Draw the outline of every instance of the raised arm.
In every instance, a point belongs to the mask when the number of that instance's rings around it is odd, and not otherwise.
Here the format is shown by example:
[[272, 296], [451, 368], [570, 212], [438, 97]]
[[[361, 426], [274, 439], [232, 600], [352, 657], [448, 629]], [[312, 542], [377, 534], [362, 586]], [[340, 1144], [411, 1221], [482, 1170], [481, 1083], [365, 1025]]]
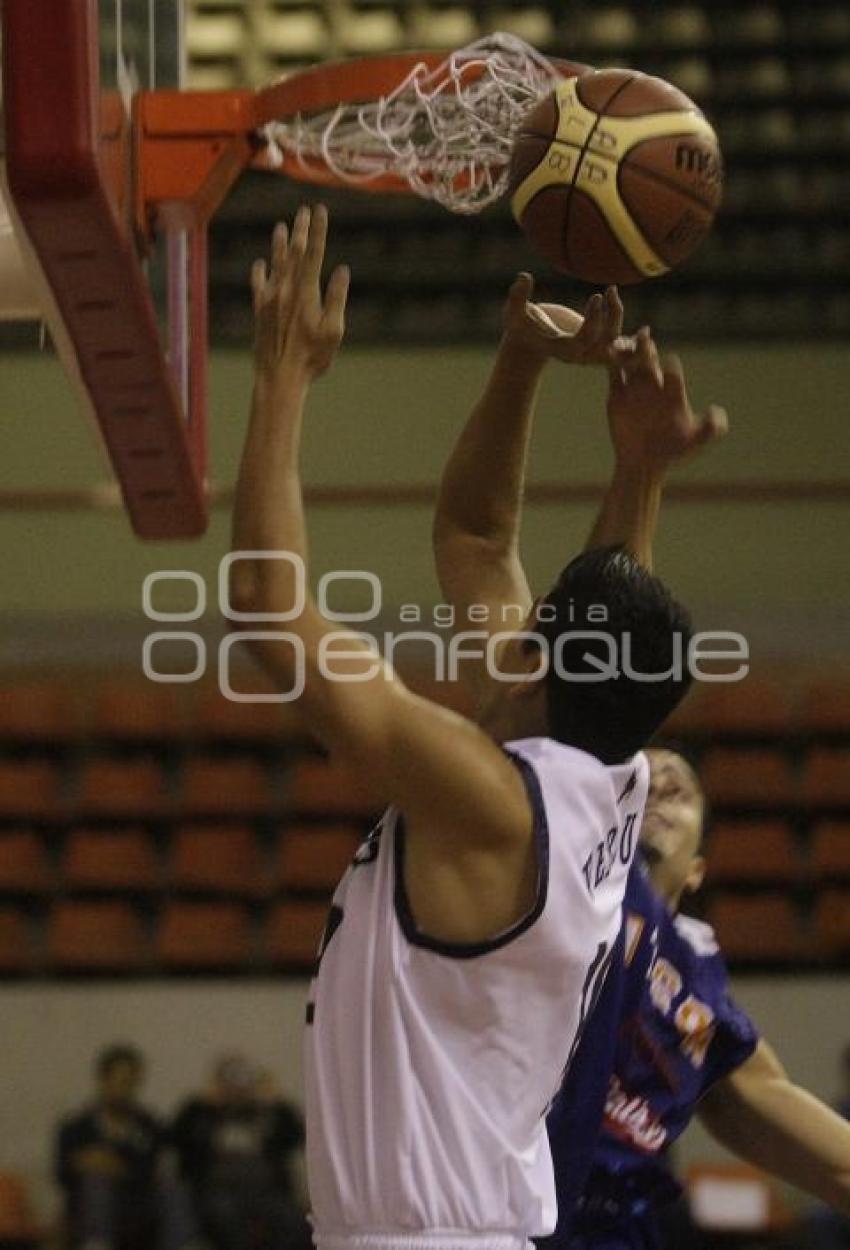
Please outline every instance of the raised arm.
[[635, 353], [623, 357], [611, 367], [607, 411], [614, 461], [612, 477], [586, 548], [622, 544], [648, 569], [652, 570], [652, 546], [657, 526], [664, 481], [673, 465], [727, 432], [728, 420], [724, 409], [712, 404], [703, 415], [695, 413], [688, 397], [682, 364], [676, 355], [662, 361], [646, 326], [637, 333]]
[[[506, 302], [503, 334], [485, 390], [458, 438], [442, 476], [433, 526], [434, 553], [441, 590], [458, 611], [460, 626], [495, 634], [503, 629], [502, 608], [509, 605], [526, 617], [533, 601], [521, 560], [519, 542], [526, 463], [540, 379], [548, 359], [578, 364], [608, 364], [619, 343], [621, 352], [630, 348], [621, 338], [623, 310], [615, 288], [591, 298], [583, 316], [563, 306], [532, 303], [533, 283], [528, 273], [518, 275]], [[468, 620], [470, 605], [483, 605], [487, 613]]]
[[850, 1124], [811, 1094], [792, 1082], [771, 1047], [762, 1039], [751, 1058], [710, 1090], [698, 1108], [701, 1120], [716, 1139], [741, 1158], [822, 1199], [850, 1218]]
[[[307, 586], [307, 543], [298, 458], [305, 404], [311, 382], [328, 368], [342, 339], [348, 274], [340, 268], [331, 277], [323, 300], [319, 283], [327, 230], [326, 211], [299, 210], [290, 243], [282, 226], [276, 231], [271, 272], [260, 261], [254, 269], [253, 284], [257, 325], [255, 386], [250, 423], [240, 470], [234, 516], [230, 593], [236, 628], [264, 634], [250, 643], [258, 659], [286, 690], [298, 690], [307, 726], [333, 754], [365, 773], [379, 799], [397, 804], [407, 814], [412, 845], [423, 840], [425, 859], [449, 863], [472, 898], [483, 895], [478, 877], [514, 879], [531, 852], [532, 812], [521, 776], [501, 750], [472, 723], [412, 694], [363, 638], [324, 618]], [[486, 895], [471, 909], [471, 924], [485, 930], [504, 921], [497, 888], [490, 912]]]

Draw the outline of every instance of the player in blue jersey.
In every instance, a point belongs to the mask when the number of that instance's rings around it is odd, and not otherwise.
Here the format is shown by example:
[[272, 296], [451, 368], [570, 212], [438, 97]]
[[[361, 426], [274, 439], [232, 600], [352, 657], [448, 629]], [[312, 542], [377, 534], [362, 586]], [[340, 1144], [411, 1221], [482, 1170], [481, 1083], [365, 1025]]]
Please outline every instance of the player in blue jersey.
[[[607, 1011], [603, 1000], [550, 1116], [549, 1130], [558, 1181], [559, 1228], [544, 1244], [578, 1250], [651, 1250], [658, 1245], [657, 1210], [679, 1193], [665, 1163], [666, 1153], [697, 1112], [713, 1135], [736, 1154], [850, 1213], [850, 1124], [790, 1081], [770, 1047], [730, 996], [725, 964], [709, 925], [677, 914], [682, 895], [700, 888], [706, 868], [701, 849], [705, 802], [696, 775], [680, 754], [650, 750], [651, 781], [641, 838], [644, 862], [632, 870], [625, 901], [623, 976], [609, 979]], [[602, 1128], [589, 1170], [575, 1143], [587, 1140], [599, 1109], [603, 1070], [610, 1058], [612, 1035], [616, 1041], [604, 1101]]]

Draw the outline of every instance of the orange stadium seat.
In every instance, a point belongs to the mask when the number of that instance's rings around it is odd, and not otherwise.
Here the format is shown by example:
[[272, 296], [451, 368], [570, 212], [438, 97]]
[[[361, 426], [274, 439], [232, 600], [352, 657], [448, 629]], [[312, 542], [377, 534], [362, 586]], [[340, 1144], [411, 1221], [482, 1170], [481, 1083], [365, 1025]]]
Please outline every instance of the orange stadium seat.
[[67, 891], [84, 890], [146, 892], [155, 891], [162, 884], [157, 852], [152, 840], [144, 831], [132, 829], [76, 829], [69, 835], [65, 848], [62, 867], [63, 884]]
[[142, 969], [149, 961], [149, 945], [143, 923], [138, 913], [131, 905], [121, 902], [87, 902], [65, 901], [54, 906], [47, 923], [47, 950], [51, 965], [70, 971], [124, 972]]
[[746, 750], [729, 747], [717, 747], [708, 751], [702, 760], [701, 775], [702, 783], [711, 802], [718, 805], [767, 807], [785, 805], [794, 801], [795, 795], [794, 775], [789, 760], [781, 751], [764, 749]]
[[780, 893], [769, 892], [752, 896], [714, 895], [709, 904], [706, 918], [713, 927], [724, 955], [732, 961], [768, 963], [780, 963], [798, 960], [809, 953], [796, 908], [792, 900]]
[[814, 874], [819, 878], [832, 879], [850, 879], [850, 821], [821, 823], [813, 830], [811, 846], [811, 863]]
[[799, 883], [805, 878], [805, 869], [793, 831], [781, 821], [759, 821], [718, 824], [712, 831], [707, 844], [708, 879], [712, 884], [733, 883]]
[[[295, 704], [277, 704], [235, 701], [225, 697], [217, 687], [205, 687], [198, 691], [195, 706], [195, 737], [228, 741], [278, 741], [302, 737], [304, 733], [300, 714]], [[271, 685], [262, 685], [255, 679], [234, 682], [234, 689], [244, 692], [270, 693]]]
[[28, 974], [34, 971], [36, 962], [32, 928], [29, 918], [23, 911], [13, 908], [1, 908], [0, 913], [0, 974]]
[[819, 747], [809, 752], [805, 759], [801, 781], [801, 794], [803, 802], [810, 806], [841, 806], [850, 805], [850, 748], [835, 748]]
[[376, 815], [376, 801], [374, 795], [370, 793], [367, 781], [362, 774], [323, 758], [312, 757], [301, 761], [292, 772], [287, 790], [288, 806], [299, 815], [369, 817]]
[[293, 901], [280, 904], [273, 908], [268, 919], [266, 929], [266, 948], [268, 956], [274, 965], [310, 972], [315, 965], [321, 938], [328, 916], [328, 903], [300, 901]]
[[0, 1243], [16, 1245], [40, 1243], [44, 1232], [37, 1224], [33, 1214], [25, 1181], [14, 1173], [3, 1171], [0, 1175]]
[[692, 1218], [700, 1229], [715, 1230], [726, 1239], [731, 1233], [738, 1242], [742, 1234], [784, 1230], [792, 1223], [792, 1213], [770, 1176], [747, 1164], [735, 1162], [692, 1163], [687, 1169], [686, 1185]]
[[355, 826], [345, 825], [317, 826], [295, 826], [281, 833], [278, 850], [278, 882], [283, 889], [297, 891], [332, 892], [350, 863], [359, 844], [363, 838], [363, 832]]
[[168, 805], [165, 778], [161, 766], [153, 759], [120, 760], [95, 758], [84, 763], [80, 774], [76, 808], [82, 813], [141, 818], [159, 815]]
[[56, 767], [47, 761], [6, 761], [0, 763], [0, 812], [3, 816], [26, 817], [49, 817], [56, 814], [58, 806], [58, 773]]
[[43, 839], [32, 830], [12, 830], [0, 834], [0, 893], [34, 895], [43, 895], [51, 892], [55, 884], [55, 877]]
[[263, 893], [269, 881], [264, 881], [263, 867], [258, 841], [252, 828], [245, 826], [188, 826], [177, 830], [172, 842], [170, 860], [170, 881], [173, 888], [179, 891], [209, 892], [239, 897], [256, 897]]
[[62, 742], [79, 730], [79, 721], [77, 704], [70, 690], [64, 686], [45, 682], [28, 682], [0, 686], [0, 738], [21, 742]]
[[240, 905], [228, 903], [172, 903], [164, 911], [160, 919], [156, 939], [157, 960], [162, 967], [180, 970], [237, 970], [247, 968], [255, 961], [255, 946], [248, 915]]
[[258, 762], [248, 759], [214, 759], [194, 758], [186, 764], [183, 779], [181, 806], [184, 812], [199, 815], [219, 816], [227, 814], [238, 815], [260, 815], [270, 810], [273, 804], [273, 796], [267, 769]]
[[756, 736], [780, 736], [788, 732], [791, 721], [792, 689], [777, 678], [752, 673], [741, 681], [725, 683], [698, 682], [665, 725], [662, 733], [734, 734]]
[[827, 889], [817, 898], [814, 913], [814, 929], [819, 952], [827, 958], [844, 957], [850, 955], [850, 889]]
[[827, 680], [812, 681], [804, 690], [798, 716], [798, 727], [809, 733], [838, 733], [850, 735], [850, 672], [836, 672]]
[[171, 740], [181, 737], [187, 730], [186, 702], [182, 692], [171, 686], [148, 681], [129, 680], [104, 683], [96, 690], [91, 711], [91, 729], [98, 736], [112, 740], [143, 741]]

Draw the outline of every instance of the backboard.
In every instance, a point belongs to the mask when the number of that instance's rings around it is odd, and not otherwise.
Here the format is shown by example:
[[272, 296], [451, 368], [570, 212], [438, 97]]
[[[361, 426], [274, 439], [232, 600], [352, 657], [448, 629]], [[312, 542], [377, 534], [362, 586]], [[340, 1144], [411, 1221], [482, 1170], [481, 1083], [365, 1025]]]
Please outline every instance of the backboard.
[[23, 252], [39, 275], [45, 313], [66, 368], [98, 423], [136, 534], [148, 538], [185, 537], [202, 533], [206, 525], [205, 470], [206, 232], [188, 222], [161, 221], [150, 231], [139, 230], [133, 118], [142, 91], [184, 86], [183, 0], [3, 0], [3, 98], [6, 128], [6, 183], [11, 215]]

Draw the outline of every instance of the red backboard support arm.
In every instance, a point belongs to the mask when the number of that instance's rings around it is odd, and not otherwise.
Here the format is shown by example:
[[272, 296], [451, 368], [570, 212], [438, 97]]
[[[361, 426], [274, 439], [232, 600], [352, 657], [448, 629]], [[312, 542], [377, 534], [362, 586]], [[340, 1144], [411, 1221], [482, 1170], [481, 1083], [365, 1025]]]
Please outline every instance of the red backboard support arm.
[[[3, 73], [8, 187], [14, 207], [62, 317], [136, 533], [149, 540], [201, 535], [207, 524], [203, 438], [197, 426], [203, 417], [196, 402], [186, 411], [162, 347], [154, 308], [135, 242], [129, 154], [130, 126], [121, 97], [100, 100], [97, 0], [4, 0], [2, 7]], [[205, 281], [205, 251], [197, 241], [190, 245], [195, 278]], [[196, 352], [190, 373], [204, 363]]]

